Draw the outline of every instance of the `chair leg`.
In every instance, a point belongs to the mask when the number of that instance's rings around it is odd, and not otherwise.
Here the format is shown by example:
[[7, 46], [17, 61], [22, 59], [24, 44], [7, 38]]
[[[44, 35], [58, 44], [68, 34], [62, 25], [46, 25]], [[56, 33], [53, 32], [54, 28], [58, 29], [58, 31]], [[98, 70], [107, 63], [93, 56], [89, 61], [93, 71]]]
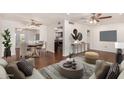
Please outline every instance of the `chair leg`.
[[41, 53], [40, 49], [37, 49], [38, 54], [40, 57]]

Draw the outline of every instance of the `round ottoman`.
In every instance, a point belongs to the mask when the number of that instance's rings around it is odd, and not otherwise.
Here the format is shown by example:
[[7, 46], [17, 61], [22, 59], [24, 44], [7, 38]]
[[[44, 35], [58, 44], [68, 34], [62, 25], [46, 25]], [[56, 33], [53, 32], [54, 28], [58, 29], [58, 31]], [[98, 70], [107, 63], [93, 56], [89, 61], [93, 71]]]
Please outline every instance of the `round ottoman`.
[[92, 64], [95, 64], [97, 59], [99, 58], [99, 54], [95, 52], [86, 52], [85, 55], [85, 61]]

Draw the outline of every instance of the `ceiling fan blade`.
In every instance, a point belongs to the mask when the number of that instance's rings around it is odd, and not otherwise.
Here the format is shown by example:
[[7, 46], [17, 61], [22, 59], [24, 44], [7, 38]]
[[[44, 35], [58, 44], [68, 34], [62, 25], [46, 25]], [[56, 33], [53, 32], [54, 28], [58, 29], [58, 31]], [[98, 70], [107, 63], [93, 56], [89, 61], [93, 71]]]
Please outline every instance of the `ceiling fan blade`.
[[101, 22], [97, 19], [96, 20], [97, 22]]
[[103, 17], [99, 17], [98, 19], [101, 19], [112, 18], [112, 16], [107, 16]]

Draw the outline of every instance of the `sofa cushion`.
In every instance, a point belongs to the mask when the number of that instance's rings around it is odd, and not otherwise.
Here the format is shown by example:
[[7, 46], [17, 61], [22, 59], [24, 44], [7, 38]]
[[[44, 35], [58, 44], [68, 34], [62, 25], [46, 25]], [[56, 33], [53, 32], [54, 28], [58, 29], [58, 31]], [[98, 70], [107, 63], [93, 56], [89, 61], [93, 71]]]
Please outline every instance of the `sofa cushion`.
[[44, 79], [46, 78], [42, 75], [40, 73], [37, 69], [33, 68], [33, 72], [31, 76], [27, 76], [26, 79]]
[[90, 79], [96, 79], [96, 76], [94, 72], [89, 78]]
[[104, 62], [111, 66], [112, 64], [113, 66], [113, 63], [103, 60], [96, 60], [96, 65], [100, 64]]
[[97, 79], [105, 79], [109, 70], [110, 67], [111, 66], [104, 61], [100, 61], [102, 62], [96, 63], [96, 65], [95, 74]]
[[111, 64], [110, 69], [107, 75], [106, 79], [116, 79], [119, 75], [120, 74], [119, 65], [116, 63], [112, 65]]
[[124, 69], [119, 75], [117, 79], [124, 79]]
[[1, 58], [0, 59], [0, 65], [4, 67], [4, 68], [8, 65], [7, 61]]
[[121, 73], [124, 69], [124, 59], [119, 66], [120, 67], [120, 71]]
[[24, 73], [19, 70], [16, 64], [17, 63], [9, 63], [6, 68], [7, 73], [13, 75], [12, 78], [17, 79], [25, 79], [25, 77]]
[[33, 71], [33, 66], [28, 62], [24, 60], [22, 61], [17, 63], [17, 65], [20, 71], [21, 70], [25, 75], [26, 76], [31, 76]]
[[4, 67], [0, 65], [0, 79], [8, 79], [9, 78], [6, 72]]

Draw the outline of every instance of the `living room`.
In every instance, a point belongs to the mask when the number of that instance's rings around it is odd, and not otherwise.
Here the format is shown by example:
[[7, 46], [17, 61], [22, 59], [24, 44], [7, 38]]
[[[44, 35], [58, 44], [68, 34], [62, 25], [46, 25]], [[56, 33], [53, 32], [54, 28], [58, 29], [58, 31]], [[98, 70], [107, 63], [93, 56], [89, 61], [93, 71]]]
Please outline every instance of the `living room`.
[[[62, 60], [71, 60], [86, 61], [90, 60], [91, 62], [87, 65], [92, 65], [88, 67], [90, 71], [91, 69], [95, 59], [95, 65], [98, 60], [106, 61], [113, 64], [117, 62], [116, 56], [117, 54], [117, 50], [116, 46], [115, 46], [117, 42], [123, 43], [124, 42], [123, 35], [123, 20], [124, 15], [119, 13], [29, 13], [25, 14], [21, 13], [10, 13], [6, 14], [2, 13], [0, 14], [1, 26], [1, 34], [5, 33], [6, 31], [10, 32], [10, 40], [11, 46], [10, 50], [11, 54], [7, 56], [5, 54], [5, 46], [3, 43], [4, 39], [3, 35], [0, 36], [0, 44], [1, 48], [0, 57], [5, 59], [8, 63], [14, 63], [26, 58], [26, 60], [31, 61], [30, 63], [32, 64], [35, 69], [41, 70], [41, 73], [54, 73], [51, 68], [53, 68], [52, 66], [58, 64], [56, 63], [61, 63]], [[51, 74], [51, 77], [43, 76], [45, 78], [54, 78], [58, 79], [62, 78], [68, 78], [68, 75], [65, 77], [58, 72], [57, 71], [59, 77], [56, 76], [58, 75]], [[92, 73], [88, 71], [88, 74], [92, 75], [94, 70], [92, 68]], [[90, 76], [85, 76], [82, 78], [90, 78]], [[36, 48], [36, 45], [41, 47]], [[75, 77], [70, 76], [69, 78], [73, 78]], [[46, 72], [44, 72], [44, 67], [46, 70]], [[33, 77], [35, 79], [40, 77]], [[11, 67], [12, 66], [9, 67], [9, 71]], [[47, 70], [50, 69], [50, 72]], [[76, 77], [74, 78], [79, 78], [80, 77]], [[9, 54], [8, 50], [7, 53]], [[41, 43], [38, 42], [40, 41]]]
[[6, 93], [12, 92], [15, 93], [21, 93], [25, 92], [32, 93], [36, 92], [37, 93], [41, 92], [50, 93], [58, 93], [58, 92], [62, 93], [66, 92], [69, 93], [73, 93], [77, 92], [80, 93], [84, 92], [89, 93], [97, 93], [101, 92], [103, 93], [108, 92], [112, 93], [123, 92], [124, 66], [123, 54], [124, 44], [123, 30], [124, 18], [124, 9], [123, 0], [0, 0], [0, 82], [1, 92]]

